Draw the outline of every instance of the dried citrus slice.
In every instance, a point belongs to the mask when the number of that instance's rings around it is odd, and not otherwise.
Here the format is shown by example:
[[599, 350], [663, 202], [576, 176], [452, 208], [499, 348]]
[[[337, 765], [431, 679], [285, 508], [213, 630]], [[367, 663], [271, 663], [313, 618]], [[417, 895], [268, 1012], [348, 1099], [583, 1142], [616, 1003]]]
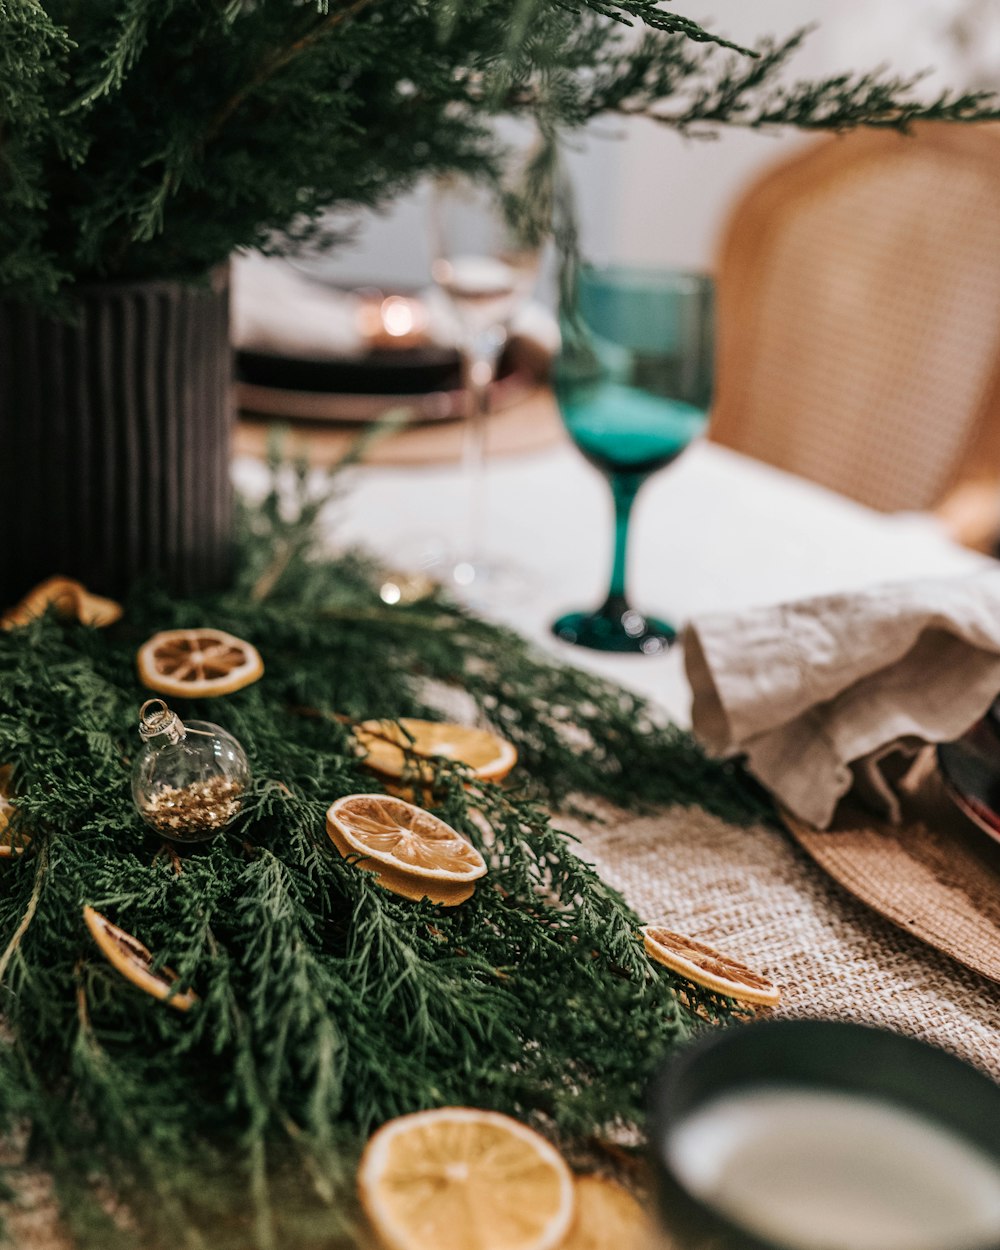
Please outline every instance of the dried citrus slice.
[[379, 794], [359, 794], [338, 799], [327, 811], [326, 830], [342, 855], [363, 855], [359, 866], [375, 873], [379, 883], [394, 893], [416, 900], [426, 897], [434, 902], [451, 906], [463, 901], [473, 894], [475, 881], [486, 874], [486, 865], [482, 855], [455, 829], [423, 809], [401, 799]]
[[692, 982], [719, 994], [731, 997], [741, 1002], [773, 1006], [780, 1000], [780, 990], [767, 978], [753, 971], [743, 964], [696, 940], [653, 926], [643, 926], [642, 931], [646, 952], [650, 957]]
[[651, 1221], [637, 1200], [622, 1186], [616, 1182], [596, 1175], [577, 1177], [575, 1192], [575, 1217], [568, 1236], [560, 1246], [560, 1250], [649, 1250], [653, 1237]]
[[253, 645], [216, 628], [167, 630], [153, 635], [139, 650], [137, 660], [140, 679], [145, 686], [160, 693], [187, 698], [207, 698], [232, 693], [259, 679], [265, 669], [260, 655]]
[[23, 854], [31, 842], [31, 837], [25, 833], [14, 834], [8, 826], [2, 810], [3, 804], [0, 799], [0, 858], [10, 858]]
[[[513, 745], [488, 730], [449, 723], [442, 723], [410, 718], [397, 720], [368, 720], [356, 726], [355, 736], [365, 751], [364, 763], [385, 777], [398, 778], [414, 771], [414, 757], [440, 757], [455, 760], [468, 765], [481, 780], [498, 781], [507, 775], [516, 762], [517, 753]], [[419, 780], [430, 781], [433, 777], [433, 769], [426, 765], [421, 771]]]
[[21, 626], [42, 615], [51, 606], [59, 616], [78, 619], [81, 623], [101, 628], [112, 624], [121, 618], [124, 609], [117, 602], [91, 593], [79, 582], [62, 576], [54, 576], [41, 583], [32, 590], [13, 608], [0, 617], [0, 626], [6, 629]]
[[9, 801], [11, 797], [11, 786], [13, 770], [12, 765], [1, 765], [0, 770], [0, 829], [7, 823], [7, 817], [12, 809], [12, 805]]
[[359, 1165], [358, 1186], [362, 1204], [382, 1243], [390, 1250], [551, 1250], [561, 1244], [574, 1213], [574, 1187], [571, 1173], [559, 1153], [543, 1138], [511, 1117], [470, 1108], [444, 1108], [403, 1116], [387, 1123], [370, 1138]]
[[31, 838], [26, 834], [14, 835], [9, 827], [9, 820], [14, 810], [14, 805], [10, 800], [10, 786], [12, 769], [10, 765], [0, 767], [0, 858], [8, 858], [22, 853], [30, 843]]
[[199, 999], [193, 991], [171, 992], [177, 980], [177, 974], [167, 967], [152, 971], [153, 957], [150, 951], [136, 938], [114, 925], [92, 907], [84, 906], [83, 916], [90, 932], [105, 957], [125, 978], [156, 999], [167, 1001], [169, 1005], [185, 1012]]

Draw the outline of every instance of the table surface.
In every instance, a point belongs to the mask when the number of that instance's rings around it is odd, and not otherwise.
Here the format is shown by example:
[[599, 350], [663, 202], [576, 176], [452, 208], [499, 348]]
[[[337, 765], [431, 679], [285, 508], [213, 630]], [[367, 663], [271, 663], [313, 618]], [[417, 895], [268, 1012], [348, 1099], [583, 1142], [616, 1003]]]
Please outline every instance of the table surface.
[[[910, 514], [884, 515], [705, 440], [690, 447], [674, 465], [652, 477], [640, 492], [634, 511], [629, 566], [630, 597], [636, 607], [680, 624], [699, 614], [737, 611], [748, 606], [926, 576], [960, 575], [982, 568], [985, 558], [953, 545], [929, 516]], [[611, 560], [612, 512], [608, 486], [567, 441], [541, 453], [490, 459], [485, 479], [486, 548], [526, 573], [524, 590], [491, 607], [489, 612], [564, 659], [606, 676], [653, 699], [679, 724], [689, 723], [690, 699], [679, 646], [659, 657], [605, 655], [556, 641], [548, 628], [560, 611], [596, 606], [602, 599]], [[440, 539], [460, 532], [468, 515], [468, 486], [459, 468], [451, 465], [397, 468], [361, 466], [348, 471], [346, 492], [324, 519], [332, 545], [363, 545], [395, 569], [411, 565]], [[237, 460], [237, 485], [252, 495], [262, 490], [263, 470], [256, 461]]]
[[[671, 807], [652, 813], [609, 812], [605, 821], [563, 825], [579, 839], [580, 851], [646, 920], [701, 939], [770, 977], [783, 991], [777, 1015], [854, 1019], [902, 1031], [955, 1051], [1000, 1080], [1000, 1010], [995, 983], [973, 973], [862, 906], [824, 874], [790, 839], [764, 824], [750, 831], [697, 808]], [[637, 502], [631, 567], [635, 606], [682, 620], [806, 595], [858, 589], [893, 579], [967, 574], [983, 567], [984, 557], [956, 548], [926, 516], [884, 516], [710, 443], [699, 443], [644, 487]], [[567, 442], [537, 455], [493, 459], [488, 466], [487, 500], [493, 547], [533, 577], [532, 592], [501, 607], [501, 617], [565, 660], [581, 664], [653, 698], [679, 723], [688, 721], [690, 702], [679, 646], [662, 657], [605, 656], [557, 642], [547, 630], [561, 610], [598, 604], [611, 555], [611, 509], [607, 485]], [[421, 536], [447, 533], [465, 520], [467, 500], [461, 473], [454, 467], [393, 469], [379, 466], [354, 469], [350, 488], [325, 519], [331, 543], [362, 543], [397, 567], [422, 546]], [[266, 477], [259, 462], [239, 462], [237, 482], [251, 492], [262, 489]]]

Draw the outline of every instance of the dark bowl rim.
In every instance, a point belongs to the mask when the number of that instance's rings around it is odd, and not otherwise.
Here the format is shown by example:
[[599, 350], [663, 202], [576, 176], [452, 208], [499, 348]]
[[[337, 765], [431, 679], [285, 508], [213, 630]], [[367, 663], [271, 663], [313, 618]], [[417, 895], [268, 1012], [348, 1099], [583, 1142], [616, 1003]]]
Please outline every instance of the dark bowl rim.
[[[821, 1018], [756, 1020], [701, 1034], [666, 1061], [647, 1091], [647, 1147], [659, 1189], [670, 1187], [697, 1216], [715, 1250], [715, 1238], [720, 1250], [737, 1247], [741, 1250], [788, 1250], [787, 1243], [774, 1242], [748, 1231], [688, 1189], [669, 1166], [663, 1147], [671, 1126], [683, 1119], [683, 1115], [669, 1115], [670, 1105], [689, 1100], [678, 1097], [692, 1068], [710, 1061], [713, 1056], [739, 1043], [738, 1038], [749, 1030], [757, 1036], [800, 1036], [804, 1041], [836, 1033], [845, 1038], [850, 1035], [864, 1045], [870, 1037], [873, 1048], [895, 1048], [942, 1072], [952, 1071], [962, 1082], [978, 1083], [981, 1089], [992, 1091], [1000, 1101], [1000, 1085], [984, 1072], [949, 1051], [906, 1034], [861, 1022]], [[866, 1092], [864, 1081], [838, 1080], [810, 1082], [806, 1077], [784, 1081], [775, 1077], [773, 1084], [814, 1084], [818, 1087]], [[919, 1113], [920, 1109], [902, 1098], [883, 1093], [885, 1099]], [[962, 1247], [961, 1250], [1000, 1250], [1000, 1241]], [[747, 1080], [744, 1084], [764, 1084], [764, 1080]], [[732, 1089], [742, 1083], [734, 1080]]]

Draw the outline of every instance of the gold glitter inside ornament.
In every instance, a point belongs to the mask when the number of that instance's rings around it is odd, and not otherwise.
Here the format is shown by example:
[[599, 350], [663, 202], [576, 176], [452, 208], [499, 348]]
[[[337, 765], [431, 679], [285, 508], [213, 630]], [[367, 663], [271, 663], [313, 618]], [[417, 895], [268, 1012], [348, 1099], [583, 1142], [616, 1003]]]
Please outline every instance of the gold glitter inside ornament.
[[240, 811], [251, 776], [246, 755], [238, 741], [218, 725], [199, 721], [183, 722], [160, 698], [147, 701], [140, 711], [139, 732], [144, 744], [133, 766], [132, 789], [135, 806], [147, 824], [163, 836], [178, 843], [206, 841], [225, 829]]

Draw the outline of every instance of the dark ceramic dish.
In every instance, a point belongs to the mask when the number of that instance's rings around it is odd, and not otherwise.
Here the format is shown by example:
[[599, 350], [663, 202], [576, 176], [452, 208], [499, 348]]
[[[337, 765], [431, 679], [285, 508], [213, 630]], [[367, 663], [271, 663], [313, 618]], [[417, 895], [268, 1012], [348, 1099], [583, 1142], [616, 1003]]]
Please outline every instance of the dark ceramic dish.
[[362, 354], [322, 360], [315, 360], [242, 350], [237, 355], [237, 376], [239, 381], [271, 388], [332, 393], [395, 395], [455, 389], [461, 385], [461, 371], [458, 353], [452, 348], [429, 345], [399, 350], [372, 350]]
[[[674, 1129], [701, 1105], [741, 1086], [780, 1083], [877, 1097], [895, 1102], [952, 1130], [1000, 1162], [1000, 1087], [979, 1071], [943, 1051], [901, 1035], [842, 1021], [764, 1021], [716, 1032], [689, 1047], [668, 1063], [651, 1091], [649, 1132], [662, 1221], [680, 1250], [780, 1250], [776, 1245], [740, 1228], [683, 1186], [669, 1161], [665, 1143]], [[964, 1250], [1000, 1250], [1000, 1245], [993, 1244]]]
[[1000, 705], [994, 703], [987, 715], [960, 738], [953, 742], [939, 744], [937, 751], [938, 766], [947, 791], [960, 810], [983, 831], [1000, 842]]

